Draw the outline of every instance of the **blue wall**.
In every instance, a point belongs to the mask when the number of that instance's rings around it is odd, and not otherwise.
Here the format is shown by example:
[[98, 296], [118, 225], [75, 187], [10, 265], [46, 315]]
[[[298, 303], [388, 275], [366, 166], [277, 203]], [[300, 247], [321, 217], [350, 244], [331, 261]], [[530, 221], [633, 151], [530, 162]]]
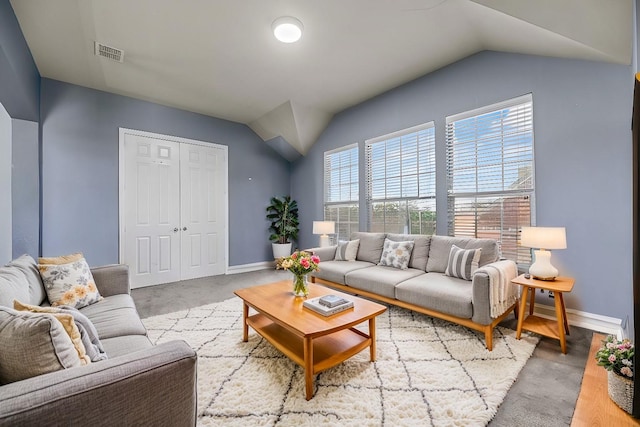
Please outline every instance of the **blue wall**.
[[0, 264], [8, 261], [13, 256], [28, 253], [34, 256], [38, 256], [39, 238], [39, 163], [38, 146], [39, 142], [38, 129], [40, 93], [40, 76], [27, 45], [12, 8], [8, 0], [0, 0], [0, 102], [11, 118], [10, 149], [2, 152], [6, 154], [0, 162], [1, 188], [9, 194], [13, 202], [2, 208], [9, 208], [12, 213], [12, 222], [8, 230], [0, 229], [0, 240], [8, 241], [12, 248], [8, 256], [0, 256]]
[[11, 119], [4, 107], [0, 103], [0, 152], [6, 155], [0, 157], [0, 207], [0, 241], [0, 264], [10, 260], [12, 253], [12, 212], [11, 171], [12, 133]]
[[39, 165], [39, 126], [37, 122], [12, 119], [12, 164], [13, 164], [11, 185], [12, 189], [13, 234], [12, 257], [15, 258], [26, 253], [35, 258], [39, 255], [40, 198]]
[[240, 265], [272, 259], [265, 209], [272, 195], [289, 194], [289, 164], [270, 148], [252, 131], [245, 125], [180, 110], [43, 78], [41, 100], [42, 165], [42, 253], [46, 256], [82, 251], [91, 266], [118, 262], [118, 167], [119, 127], [127, 128], [205, 141], [228, 146], [229, 165], [229, 265]]
[[437, 196], [437, 234], [447, 234], [445, 162], [445, 117], [529, 93], [533, 94], [536, 177], [537, 226], [566, 226], [568, 249], [553, 252], [554, 263], [564, 275], [574, 276], [576, 280], [574, 291], [565, 297], [568, 308], [624, 319], [632, 316], [632, 285], [631, 126], [633, 79], [631, 67], [600, 63], [491, 52], [484, 52], [458, 62], [347, 110], [337, 115], [306, 157], [295, 162], [292, 169], [292, 193], [301, 207], [301, 247], [315, 246], [318, 238], [311, 233], [311, 221], [322, 218], [323, 188], [323, 151], [358, 142], [360, 149], [360, 229], [366, 229], [364, 181], [364, 143], [366, 139], [434, 120], [436, 128]]
[[8, 0], [0, 0], [0, 100], [11, 118], [33, 121], [38, 121], [39, 107], [40, 75], [37, 69], [12, 8]]

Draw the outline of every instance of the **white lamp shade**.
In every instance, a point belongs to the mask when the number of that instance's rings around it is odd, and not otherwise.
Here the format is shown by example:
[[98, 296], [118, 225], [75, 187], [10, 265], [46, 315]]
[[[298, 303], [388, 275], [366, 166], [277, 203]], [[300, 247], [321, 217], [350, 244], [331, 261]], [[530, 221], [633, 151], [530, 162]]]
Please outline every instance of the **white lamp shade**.
[[293, 43], [299, 40], [302, 36], [303, 26], [299, 20], [293, 17], [285, 16], [286, 17], [281, 17], [275, 20], [272, 25], [272, 28], [275, 38], [284, 43]]
[[336, 233], [335, 232], [335, 222], [333, 221], [313, 221], [313, 234], [319, 234], [323, 235]]
[[522, 231], [520, 240], [522, 246], [541, 249], [567, 249], [565, 227], [522, 227]]

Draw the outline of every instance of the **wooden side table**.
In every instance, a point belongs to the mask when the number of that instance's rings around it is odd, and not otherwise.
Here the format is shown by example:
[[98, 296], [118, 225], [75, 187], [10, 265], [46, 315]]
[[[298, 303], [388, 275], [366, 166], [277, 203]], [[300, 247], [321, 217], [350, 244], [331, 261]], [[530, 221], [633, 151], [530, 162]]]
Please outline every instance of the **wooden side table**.
[[[520, 340], [522, 329], [555, 339], [559, 339], [562, 353], [566, 354], [566, 344], [565, 333], [569, 335], [569, 328], [563, 296], [563, 292], [570, 292], [573, 288], [575, 280], [569, 277], [558, 277], [552, 281], [537, 280], [532, 278], [528, 279], [523, 274], [512, 280], [512, 283], [522, 286], [522, 292], [520, 304], [516, 338]], [[554, 292], [554, 296], [556, 317], [556, 322], [533, 315], [535, 303], [535, 289], [545, 289]], [[529, 315], [525, 318], [525, 308], [529, 293], [531, 291], [529, 311]]]

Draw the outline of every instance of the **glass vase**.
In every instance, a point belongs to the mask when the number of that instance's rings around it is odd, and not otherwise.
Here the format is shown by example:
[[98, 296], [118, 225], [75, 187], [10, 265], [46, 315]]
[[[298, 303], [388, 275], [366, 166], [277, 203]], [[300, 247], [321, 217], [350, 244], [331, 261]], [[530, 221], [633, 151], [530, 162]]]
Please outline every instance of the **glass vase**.
[[299, 275], [293, 274], [293, 292], [294, 296], [299, 297], [305, 297], [308, 295], [309, 291], [307, 276], [306, 274]]

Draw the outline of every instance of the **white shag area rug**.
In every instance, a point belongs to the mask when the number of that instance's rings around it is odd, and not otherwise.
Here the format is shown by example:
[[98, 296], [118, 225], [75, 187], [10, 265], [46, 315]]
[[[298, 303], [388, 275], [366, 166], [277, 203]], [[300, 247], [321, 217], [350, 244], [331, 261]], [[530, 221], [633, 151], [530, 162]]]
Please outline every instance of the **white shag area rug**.
[[[538, 338], [523, 331], [521, 340], [515, 340], [515, 331], [499, 327], [494, 330], [494, 348], [492, 352], [486, 351], [483, 335], [466, 328], [393, 306], [377, 318], [377, 362], [370, 362], [368, 348], [342, 364], [318, 374], [314, 380], [315, 396], [309, 401], [305, 401], [303, 369], [288, 359], [250, 328], [249, 342], [242, 342], [242, 302], [238, 297], [188, 310], [142, 319], [154, 343], [177, 339], [185, 339], [198, 354], [198, 425], [205, 426], [450, 426], [484, 426], [492, 419], [513, 382], [538, 343]], [[367, 322], [360, 327], [367, 329]]]

